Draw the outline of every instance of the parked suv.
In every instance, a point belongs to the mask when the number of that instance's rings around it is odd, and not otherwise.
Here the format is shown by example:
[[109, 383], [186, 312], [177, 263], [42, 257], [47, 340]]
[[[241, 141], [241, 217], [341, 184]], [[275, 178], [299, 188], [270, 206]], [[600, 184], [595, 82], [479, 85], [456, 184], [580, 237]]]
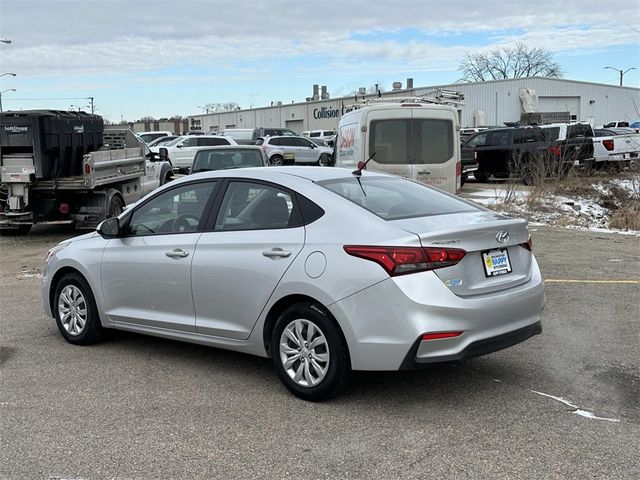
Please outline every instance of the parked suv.
[[256, 145], [260, 146], [268, 157], [270, 165], [284, 165], [288, 159], [293, 158], [294, 164], [300, 164], [331, 165], [333, 150], [327, 147], [319, 146], [304, 137], [296, 136], [274, 136], [257, 139]]
[[238, 145], [232, 138], [223, 136], [211, 135], [189, 135], [179, 137], [173, 141], [159, 148], [160, 158], [165, 159], [171, 162], [174, 170], [182, 172], [188, 172], [193, 163], [194, 156], [200, 147], [207, 147], [223, 145]]

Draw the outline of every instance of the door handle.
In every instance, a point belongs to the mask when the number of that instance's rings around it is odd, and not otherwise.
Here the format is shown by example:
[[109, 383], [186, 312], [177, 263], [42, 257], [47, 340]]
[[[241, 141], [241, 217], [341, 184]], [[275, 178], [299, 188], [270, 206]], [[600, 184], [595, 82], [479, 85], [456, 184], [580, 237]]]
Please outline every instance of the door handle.
[[269, 258], [285, 258], [290, 256], [292, 252], [291, 251], [287, 251], [280, 248], [274, 248], [270, 250], [264, 250], [262, 251], [262, 255]]
[[188, 257], [189, 253], [180, 249], [175, 249], [173, 250], [165, 253], [166, 256], [172, 258], [176, 259]]
[[430, 175], [431, 173], [431, 171], [425, 170], [421, 170], [423, 171], [418, 171], [417, 174], [420, 175]]

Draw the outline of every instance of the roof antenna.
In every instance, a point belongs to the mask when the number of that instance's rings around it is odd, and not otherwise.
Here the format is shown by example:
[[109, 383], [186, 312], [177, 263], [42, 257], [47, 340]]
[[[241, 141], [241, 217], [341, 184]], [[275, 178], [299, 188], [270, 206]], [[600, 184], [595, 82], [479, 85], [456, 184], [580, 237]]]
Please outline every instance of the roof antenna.
[[366, 168], [366, 166], [371, 159], [376, 155], [376, 151], [364, 162], [359, 162], [357, 166], [357, 169], [352, 172], [353, 175], [359, 177], [362, 175], [362, 170]]

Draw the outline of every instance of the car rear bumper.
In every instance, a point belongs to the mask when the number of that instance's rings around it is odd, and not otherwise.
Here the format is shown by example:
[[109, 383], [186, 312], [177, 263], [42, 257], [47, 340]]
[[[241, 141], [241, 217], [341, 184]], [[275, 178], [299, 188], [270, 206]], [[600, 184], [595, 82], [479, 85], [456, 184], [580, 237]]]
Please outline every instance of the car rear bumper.
[[418, 339], [407, 354], [399, 369], [413, 369], [428, 366], [437, 363], [457, 361], [487, 354], [504, 349], [522, 342], [535, 335], [542, 334], [542, 329], [541, 322], [539, 321], [531, 325], [500, 335], [476, 341], [470, 344], [460, 352], [446, 356], [428, 357], [420, 357], [419, 352], [424, 349], [428, 351], [428, 342]]
[[[543, 282], [537, 265], [534, 260], [530, 277], [522, 284], [493, 293], [463, 297], [455, 295], [433, 272], [425, 272], [388, 279], [328, 306], [342, 328], [347, 341], [353, 370], [394, 370], [427, 364], [451, 361], [492, 352], [519, 343], [540, 332], [541, 313], [546, 301]], [[462, 332], [458, 337], [421, 341], [423, 333]]]

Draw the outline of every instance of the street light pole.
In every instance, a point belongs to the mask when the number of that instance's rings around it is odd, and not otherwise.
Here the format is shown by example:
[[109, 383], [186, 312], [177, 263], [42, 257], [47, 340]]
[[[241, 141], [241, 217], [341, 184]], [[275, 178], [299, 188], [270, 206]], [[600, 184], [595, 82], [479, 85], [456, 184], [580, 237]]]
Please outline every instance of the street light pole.
[[2, 112], [2, 94], [9, 91], [14, 91], [15, 93], [16, 89], [14, 88], [10, 88], [12, 89], [8, 89], [1, 91], [0, 92], [0, 112]]
[[608, 67], [604, 67], [604, 69], [611, 69], [617, 71], [619, 74], [619, 86], [623, 86], [623, 76], [628, 72], [635, 69], [635, 67], [632, 67], [626, 70], [619, 69], [612, 67], [606, 66]]

